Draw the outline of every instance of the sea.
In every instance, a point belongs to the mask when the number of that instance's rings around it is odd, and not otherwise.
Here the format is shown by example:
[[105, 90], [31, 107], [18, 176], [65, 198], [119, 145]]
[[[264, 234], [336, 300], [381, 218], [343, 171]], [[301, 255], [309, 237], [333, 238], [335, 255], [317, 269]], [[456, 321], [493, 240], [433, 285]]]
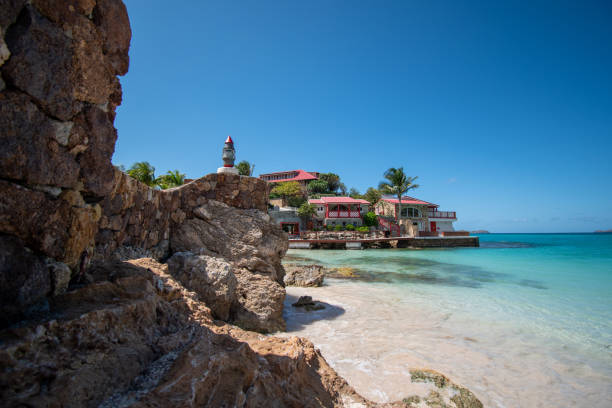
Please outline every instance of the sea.
[[[333, 250], [289, 250], [284, 263], [317, 264], [336, 269], [335, 278], [326, 278], [324, 286], [317, 288], [288, 287], [285, 312], [289, 335], [307, 337], [318, 347], [328, 362], [362, 395], [377, 402], [397, 401], [419, 390], [410, 380], [410, 368], [430, 368], [445, 374], [453, 381], [472, 390], [486, 407], [612, 407], [612, 234], [481, 234], [479, 248]], [[325, 306], [324, 310], [308, 312], [290, 305], [301, 295], [310, 295]]]

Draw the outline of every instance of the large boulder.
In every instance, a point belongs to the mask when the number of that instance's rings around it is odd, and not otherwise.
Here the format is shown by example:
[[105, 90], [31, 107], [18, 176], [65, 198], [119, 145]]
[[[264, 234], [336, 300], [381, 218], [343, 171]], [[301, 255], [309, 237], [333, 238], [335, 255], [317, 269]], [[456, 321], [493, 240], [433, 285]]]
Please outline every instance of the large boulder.
[[189, 251], [199, 254], [207, 254], [224, 257], [237, 267], [246, 269], [252, 272], [269, 276], [270, 280], [283, 284], [284, 269], [281, 264], [281, 259], [288, 247], [286, 236], [277, 226], [272, 223], [268, 214], [257, 209], [241, 210], [216, 200], [211, 200], [193, 210], [194, 217], [183, 221], [171, 234], [170, 245], [173, 251]]
[[282, 312], [285, 293], [283, 283], [284, 270], [280, 260], [289, 246], [284, 233], [270, 221], [269, 215], [256, 209], [241, 210], [215, 200], [211, 200], [193, 210], [194, 217], [183, 221], [171, 232], [170, 246], [173, 251], [187, 251], [197, 254], [223, 258], [232, 264], [233, 272], [237, 279], [236, 292], [236, 301], [232, 307], [231, 321], [246, 329], [267, 332], [279, 331], [285, 328]]
[[168, 261], [168, 270], [171, 275], [188, 289], [194, 291], [198, 296], [212, 311], [216, 318], [227, 321], [230, 317], [230, 309], [236, 302], [236, 291], [237, 281], [230, 264], [221, 258], [216, 258], [203, 255], [197, 255], [187, 252], [180, 252], [173, 255]]

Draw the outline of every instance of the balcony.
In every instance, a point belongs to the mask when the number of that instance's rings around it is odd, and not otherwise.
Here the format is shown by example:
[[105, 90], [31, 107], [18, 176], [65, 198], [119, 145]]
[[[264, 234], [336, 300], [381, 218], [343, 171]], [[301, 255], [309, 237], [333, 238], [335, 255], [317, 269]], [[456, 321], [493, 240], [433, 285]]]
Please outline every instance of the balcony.
[[454, 211], [428, 211], [427, 214], [428, 218], [433, 218], [452, 219], [456, 219], [456, 212]]
[[332, 211], [330, 210], [328, 214], [327, 213], [327, 218], [361, 218], [361, 212], [357, 210], [353, 210], [347, 211], [348, 210]]

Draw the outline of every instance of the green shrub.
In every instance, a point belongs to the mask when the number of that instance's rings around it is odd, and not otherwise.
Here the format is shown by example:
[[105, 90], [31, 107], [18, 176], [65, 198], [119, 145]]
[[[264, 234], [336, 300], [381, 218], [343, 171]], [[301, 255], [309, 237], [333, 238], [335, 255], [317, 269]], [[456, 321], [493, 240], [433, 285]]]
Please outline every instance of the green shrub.
[[307, 201], [306, 199], [301, 196], [291, 196], [287, 198], [287, 203], [290, 207], [294, 207], [298, 208]]
[[369, 232], [369, 227], [365, 226], [361, 226], [357, 228], [357, 231], [360, 232], [365, 233]]
[[341, 231], [345, 228], [341, 225], [336, 225], [334, 229], [336, 231]]
[[378, 219], [377, 215], [373, 212], [367, 212], [363, 217], [363, 219], [365, 226], [377, 226], [378, 224]]
[[351, 224], [347, 224], [349, 225], [346, 225], [346, 230], [349, 231], [353, 231], [355, 230], [355, 226]]
[[304, 218], [308, 219], [312, 217], [316, 212], [316, 207], [312, 204], [307, 203], [309, 202], [305, 202], [298, 208], [297, 212], [298, 216]]
[[334, 229], [335, 228], [331, 225], [327, 225], [326, 228], [329, 232], [330, 231]]

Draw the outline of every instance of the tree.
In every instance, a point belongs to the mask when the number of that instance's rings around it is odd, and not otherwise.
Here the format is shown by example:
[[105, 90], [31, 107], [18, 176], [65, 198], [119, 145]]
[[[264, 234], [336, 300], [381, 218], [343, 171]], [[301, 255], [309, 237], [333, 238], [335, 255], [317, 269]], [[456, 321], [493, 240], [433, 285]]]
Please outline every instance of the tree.
[[[402, 196], [408, 191], [420, 187], [413, 182], [419, 177], [412, 177], [406, 176], [402, 167], [399, 168], [390, 168], [383, 174], [386, 180], [379, 182], [379, 189], [383, 193], [397, 195], [399, 205], [397, 210], [401, 213]], [[396, 213], [396, 218], [399, 216]]]
[[305, 202], [298, 208], [297, 212], [298, 216], [302, 218], [307, 219], [311, 218], [316, 212], [316, 206], [307, 202]]
[[372, 187], [368, 188], [364, 196], [364, 199], [370, 202], [373, 207], [382, 197], [382, 195], [379, 190], [376, 189]]
[[347, 189], [345, 184], [340, 182], [338, 188], [340, 190], [340, 194], [343, 196], [346, 196], [347, 194]]
[[300, 195], [301, 196], [291, 196], [287, 197], [287, 205], [291, 207], [295, 207], [298, 208], [302, 205], [307, 201], [304, 197]]
[[377, 215], [373, 212], [369, 212], [365, 214], [364, 213], [363, 219], [364, 225], [368, 227], [375, 226], [379, 225], [378, 224], [378, 219]]
[[349, 191], [349, 195], [351, 198], [360, 199], [363, 197], [359, 191], [355, 188], [351, 188]]
[[128, 175], [141, 182], [153, 188], [156, 184], [156, 179], [154, 174], [155, 168], [149, 163], [144, 161], [142, 162], [135, 162], [127, 172]]
[[317, 194], [324, 193], [328, 191], [328, 184], [326, 181], [322, 180], [313, 180], [308, 183], [308, 184], [307, 188], [309, 192], [313, 194]]
[[272, 189], [272, 193], [273, 193], [281, 197], [286, 198], [292, 196], [297, 196], [302, 195], [302, 191], [300, 186], [298, 182], [292, 181], [287, 182], [282, 182], [277, 185]]
[[247, 160], [243, 160], [236, 165], [236, 169], [238, 170], [240, 175], [247, 176], [252, 176], [254, 171], [255, 166], [254, 164], [250, 164]]
[[184, 184], [185, 174], [180, 173], [177, 169], [173, 171], [168, 171], [167, 174], [161, 176], [156, 179], [156, 184], [162, 189], [173, 188]]
[[321, 180], [327, 183], [327, 190], [325, 191], [335, 193], [340, 187], [340, 178], [337, 174], [331, 173], [323, 173], [319, 175], [319, 180]]
[[303, 193], [299, 183], [294, 181], [284, 182], [280, 183], [272, 189], [271, 193], [271, 197], [280, 197], [287, 202], [287, 204], [293, 207], [299, 207], [305, 200], [303, 197]]

